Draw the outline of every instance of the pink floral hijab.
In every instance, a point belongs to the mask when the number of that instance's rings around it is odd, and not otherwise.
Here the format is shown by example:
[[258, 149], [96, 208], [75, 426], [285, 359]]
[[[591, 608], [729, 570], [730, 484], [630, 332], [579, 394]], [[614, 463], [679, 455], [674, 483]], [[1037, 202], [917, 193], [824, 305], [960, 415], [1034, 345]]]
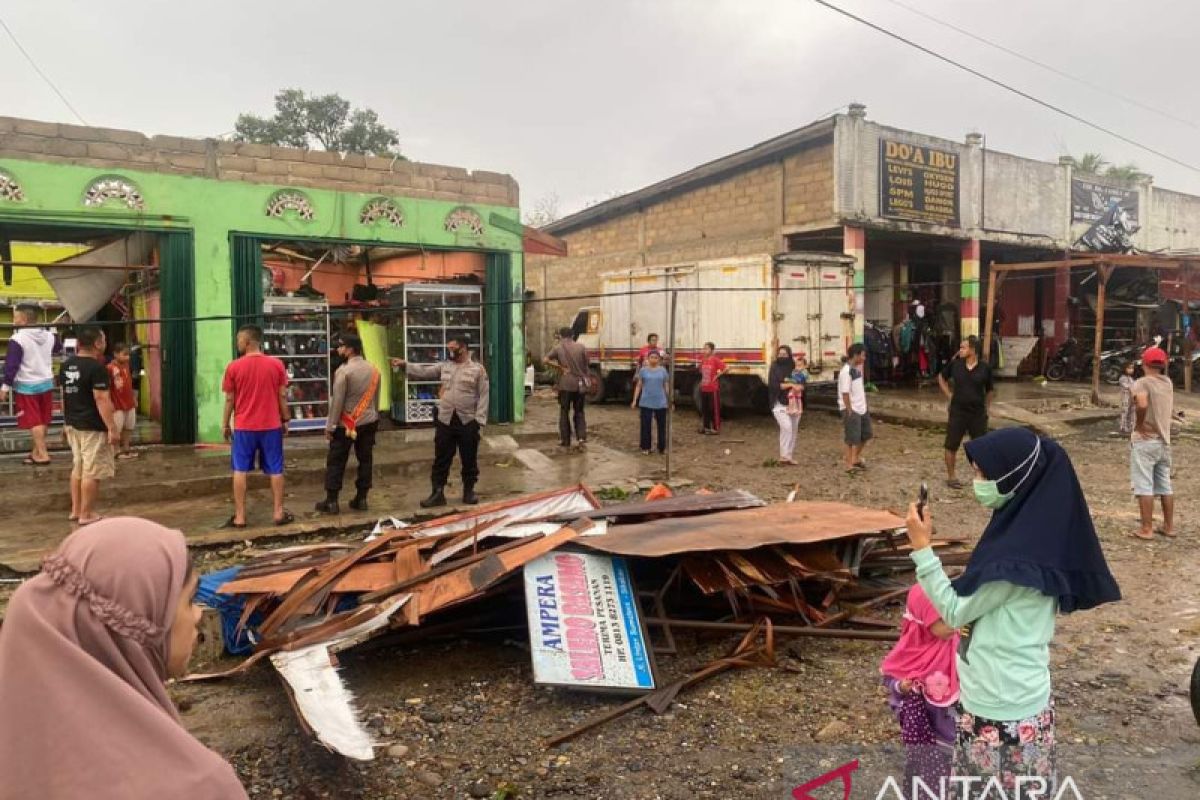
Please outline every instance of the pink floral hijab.
[[914, 585], [908, 593], [899, 640], [882, 662], [881, 671], [884, 675], [900, 680], [909, 680], [918, 684], [927, 701], [936, 706], [945, 707], [954, 704], [959, 699], [959, 686], [956, 664], [956, 652], [959, 638], [957, 634], [943, 641], [931, 631], [932, 624], [940, 620], [940, 616], [920, 585]]
[[168, 636], [187, 574], [188, 560], [183, 534], [140, 518], [111, 518], [83, 527], [68, 537], [54, 554], [44, 559], [42, 572], [20, 587], [10, 601], [0, 634], [0, 800], [36, 798], [40, 800], [149, 800], [156, 797], [183, 800], [244, 800], [247, 796], [230, 765], [185, 731], [166, 690]]

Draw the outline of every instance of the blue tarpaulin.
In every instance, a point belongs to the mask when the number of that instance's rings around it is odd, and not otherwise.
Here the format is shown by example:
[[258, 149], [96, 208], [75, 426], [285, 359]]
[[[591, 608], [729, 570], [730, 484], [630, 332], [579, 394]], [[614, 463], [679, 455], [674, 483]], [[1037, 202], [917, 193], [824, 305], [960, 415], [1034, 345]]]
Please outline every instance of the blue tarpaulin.
[[197, 601], [215, 609], [220, 613], [225, 650], [234, 655], [244, 655], [253, 651], [256, 642], [251, 638], [257, 625], [262, 622], [262, 615], [257, 612], [251, 615], [245, 627], [239, 632], [236, 628], [244, 609], [244, 601], [239, 597], [217, 593], [217, 589], [235, 578], [242, 568], [236, 566], [201, 575], [196, 596]]

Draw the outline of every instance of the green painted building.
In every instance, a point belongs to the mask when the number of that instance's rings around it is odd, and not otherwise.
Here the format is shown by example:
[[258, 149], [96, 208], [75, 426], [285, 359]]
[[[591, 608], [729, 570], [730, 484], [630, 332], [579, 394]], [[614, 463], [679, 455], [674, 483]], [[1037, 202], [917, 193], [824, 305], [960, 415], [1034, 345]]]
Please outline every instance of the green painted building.
[[[492, 417], [500, 422], [522, 419], [525, 352], [521, 306], [523, 266], [517, 183], [507, 175], [398, 160], [210, 140], [196, 140], [0, 117], [0, 260], [12, 261], [10, 242], [101, 241], [139, 232], [153, 234], [158, 295], [151, 309], [160, 321], [162, 439], [166, 442], [212, 442], [220, 440], [221, 377], [232, 353], [233, 332], [239, 320], [262, 313], [264, 265], [282, 251], [277, 274], [287, 284], [285, 259], [297, 258], [338, 291], [353, 283], [372, 283], [371, 260], [378, 253], [376, 272], [386, 266], [383, 289], [405, 282], [474, 281], [483, 289], [483, 337], [481, 353], [493, 381]], [[355, 253], [354, 264], [323, 264], [313, 253]], [[350, 298], [329, 297], [332, 306]]]

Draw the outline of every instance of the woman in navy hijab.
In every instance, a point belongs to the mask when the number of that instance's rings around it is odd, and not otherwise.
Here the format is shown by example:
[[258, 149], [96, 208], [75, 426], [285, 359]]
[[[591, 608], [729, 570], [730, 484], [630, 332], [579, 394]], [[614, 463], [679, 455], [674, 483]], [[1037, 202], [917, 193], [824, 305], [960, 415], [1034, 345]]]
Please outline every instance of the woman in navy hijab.
[[911, 505], [907, 525], [919, 582], [947, 625], [962, 629], [957, 664], [961, 690], [954, 773], [961, 799], [994, 795], [1036, 797], [1039, 788], [1052, 798], [1055, 793], [1055, 712], [1051, 694], [1049, 651], [1057, 612], [1070, 613], [1120, 599], [1120, 591], [1107, 565], [1073, 466], [1062, 447], [1023, 428], [994, 431], [965, 445], [968, 458], [975, 469], [974, 491], [978, 501], [994, 511], [963, 574], [951, 583], [930, 545], [933, 524], [927, 507], [923, 519]]

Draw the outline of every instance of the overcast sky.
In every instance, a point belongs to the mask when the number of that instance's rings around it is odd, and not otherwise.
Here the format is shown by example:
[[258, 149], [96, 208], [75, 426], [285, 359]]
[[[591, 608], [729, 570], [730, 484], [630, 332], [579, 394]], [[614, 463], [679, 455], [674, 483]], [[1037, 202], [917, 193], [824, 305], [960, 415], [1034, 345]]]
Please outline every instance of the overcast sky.
[[[524, 207], [553, 192], [566, 213], [591, 201], [639, 187], [800, 126], [854, 101], [865, 103], [874, 121], [955, 139], [974, 129], [986, 133], [988, 147], [1040, 159], [1097, 150], [1116, 162], [1135, 162], [1161, 186], [1200, 194], [1200, 174], [1153, 156], [967, 75], [807, 0], [522, 0], [506, 4], [476, 0], [360, 0], [353, 2], [214, 0], [199, 4], [146, 0], [0, 0], [0, 16], [89, 124], [167, 134], [210, 137], [230, 132], [239, 111], [270, 113], [274, 92], [283, 86], [338, 94], [371, 108], [400, 132], [402, 149], [411, 159], [508, 172], [520, 182]], [[1200, 86], [1195, 58], [1200, 5], [1156, 0], [1135, 4], [1113, 0], [902, 0], [913, 7], [1189, 121], [1181, 124], [1041, 70], [919, 17], [887, 0], [832, 0], [838, 5], [1187, 163], [1199, 165]], [[77, 123], [69, 111], [0, 33], [0, 114]]]

